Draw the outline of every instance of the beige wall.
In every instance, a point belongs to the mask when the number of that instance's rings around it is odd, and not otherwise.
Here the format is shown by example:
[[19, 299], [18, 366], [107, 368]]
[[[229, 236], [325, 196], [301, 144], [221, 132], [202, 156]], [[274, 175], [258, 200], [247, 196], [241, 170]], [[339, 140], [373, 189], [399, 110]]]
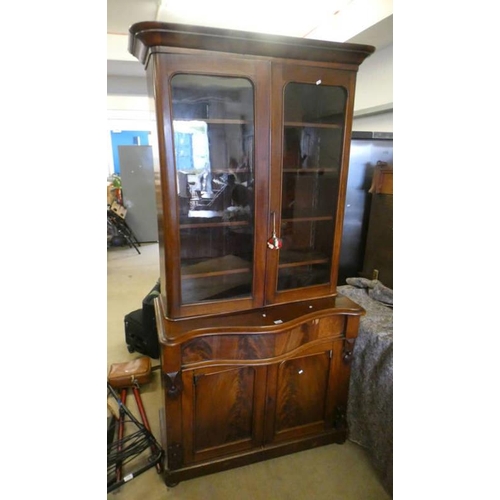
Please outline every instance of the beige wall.
[[386, 110], [392, 109], [393, 95], [393, 44], [377, 51], [365, 60], [360, 66], [357, 77], [354, 111], [355, 109], [355, 116], [360, 113], [364, 113], [370, 110], [375, 110], [379, 109]]
[[360, 131], [393, 132], [393, 44], [377, 51], [364, 61], [360, 67], [357, 78], [354, 112], [353, 130]]
[[393, 132], [393, 111], [384, 112], [372, 115], [357, 117], [359, 118], [354, 117], [353, 124], [352, 130], [356, 131], [387, 132]]

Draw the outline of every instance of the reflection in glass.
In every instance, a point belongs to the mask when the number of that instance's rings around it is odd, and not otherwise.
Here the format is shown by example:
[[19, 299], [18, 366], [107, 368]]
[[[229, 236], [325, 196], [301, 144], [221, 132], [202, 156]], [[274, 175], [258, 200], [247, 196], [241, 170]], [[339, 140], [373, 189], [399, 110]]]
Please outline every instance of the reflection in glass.
[[241, 78], [180, 74], [172, 78], [174, 144], [177, 179], [178, 202], [180, 217], [182, 293], [182, 304], [211, 300], [226, 300], [231, 298], [251, 296], [252, 290], [254, 221], [254, 103], [253, 86], [249, 80]]
[[329, 283], [333, 248], [333, 239], [342, 152], [343, 128], [346, 100], [345, 88], [332, 86], [295, 83], [290, 83], [285, 88], [284, 103], [283, 158], [282, 199], [282, 215], [281, 236], [283, 240], [283, 246], [280, 252], [277, 290], [285, 290]]

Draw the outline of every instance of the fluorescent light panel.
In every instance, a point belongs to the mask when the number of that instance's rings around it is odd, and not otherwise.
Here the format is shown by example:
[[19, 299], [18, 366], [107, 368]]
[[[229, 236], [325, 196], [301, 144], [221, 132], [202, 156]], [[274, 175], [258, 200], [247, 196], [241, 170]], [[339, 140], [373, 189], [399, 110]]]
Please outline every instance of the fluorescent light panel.
[[291, 6], [289, 0], [255, 0], [246, 5], [238, 2], [227, 2], [227, 0], [212, 0], [208, 2], [204, 0], [163, 0], [158, 11], [158, 20], [160, 21], [222, 28], [301, 37], [305, 37], [329, 18], [333, 18], [334, 14], [353, 0], [308, 0], [299, 7]]

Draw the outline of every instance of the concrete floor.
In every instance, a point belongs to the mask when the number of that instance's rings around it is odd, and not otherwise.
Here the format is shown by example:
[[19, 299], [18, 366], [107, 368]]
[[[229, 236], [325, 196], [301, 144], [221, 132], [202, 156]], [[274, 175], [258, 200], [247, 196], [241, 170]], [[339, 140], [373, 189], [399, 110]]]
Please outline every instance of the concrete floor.
[[[330, 445], [182, 482], [173, 488], [167, 488], [159, 474], [152, 468], [128, 482], [118, 489], [108, 494], [108, 499], [131, 500], [181, 499], [186, 500], [303, 500], [307, 499], [322, 500], [387, 500], [391, 498], [384, 490], [364, 450], [350, 441], [342, 445]], [[108, 365], [135, 359], [140, 353], [129, 353], [126, 347], [124, 329], [124, 315], [141, 307], [144, 296], [151, 290], [159, 276], [158, 244], [142, 244], [140, 256], [132, 247], [113, 247], [108, 249], [107, 304], [107, 327]], [[160, 442], [159, 412], [162, 405], [159, 372], [153, 370], [151, 382], [141, 388], [143, 402], [153, 434]], [[127, 400], [127, 407], [138, 416], [134, 399], [131, 394]], [[158, 365], [160, 361], [152, 360], [153, 367]]]

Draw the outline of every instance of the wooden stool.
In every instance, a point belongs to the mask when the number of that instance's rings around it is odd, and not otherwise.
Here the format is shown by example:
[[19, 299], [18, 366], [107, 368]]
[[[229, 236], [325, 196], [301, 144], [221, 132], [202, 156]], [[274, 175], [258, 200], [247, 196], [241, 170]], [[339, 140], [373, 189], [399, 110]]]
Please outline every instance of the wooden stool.
[[[121, 405], [125, 406], [128, 390], [131, 387], [132, 389], [142, 421], [145, 428], [151, 433], [151, 430], [142, 401], [140, 393], [140, 385], [151, 382], [151, 358], [144, 356], [131, 361], [111, 364], [108, 375], [108, 381], [113, 388], [121, 389], [121, 395], [120, 397]], [[120, 406], [120, 414], [118, 432], [118, 440], [123, 440], [125, 423], [124, 419], [125, 414]], [[117, 464], [117, 480], [121, 481], [121, 464]], [[152, 447], [153, 454], [157, 452], [156, 448]], [[157, 463], [157, 470], [161, 466]]]

